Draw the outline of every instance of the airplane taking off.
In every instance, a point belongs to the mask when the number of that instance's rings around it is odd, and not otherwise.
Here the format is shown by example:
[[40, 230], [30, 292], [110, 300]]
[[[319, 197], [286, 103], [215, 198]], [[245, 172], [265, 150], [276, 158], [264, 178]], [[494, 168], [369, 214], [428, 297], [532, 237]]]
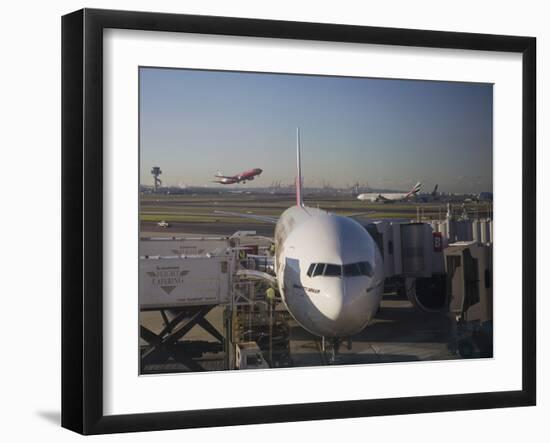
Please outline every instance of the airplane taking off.
[[[382, 294], [384, 278], [382, 256], [374, 240], [364, 227], [352, 218], [333, 214], [320, 209], [305, 206], [303, 202], [300, 151], [300, 132], [297, 128], [297, 157], [296, 204], [284, 211], [278, 219], [265, 216], [216, 211], [221, 214], [250, 218], [275, 224], [275, 281], [287, 310], [302, 327], [315, 335], [332, 339], [336, 353], [340, 338], [349, 337], [362, 331], [378, 310]], [[266, 279], [273, 281], [273, 277], [266, 274]]]
[[213, 176], [219, 179], [212, 182], [216, 183], [220, 183], [225, 185], [230, 184], [242, 183], [246, 183], [246, 181], [253, 180], [255, 176], [259, 176], [263, 171], [262, 169], [258, 168], [253, 168], [255, 169], [248, 170], [236, 175], [232, 176], [225, 176], [219, 171]]
[[357, 199], [362, 201], [379, 202], [389, 203], [396, 202], [405, 201], [417, 195], [420, 191], [421, 187], [421, 183], [417, 182], [411, 189], [408, 193], [364, 193], [357, 196]]

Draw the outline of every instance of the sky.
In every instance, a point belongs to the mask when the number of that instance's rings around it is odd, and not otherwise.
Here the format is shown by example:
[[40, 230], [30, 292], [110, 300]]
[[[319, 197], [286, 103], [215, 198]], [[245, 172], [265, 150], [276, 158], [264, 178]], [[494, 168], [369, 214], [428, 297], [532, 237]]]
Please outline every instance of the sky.
[[152, 185], [151, 167], [161, 167], [163, 186], [216, 186], [211, 182], [217, 170], [228, 176], [253, 168], [262, 168], [264, 172], [253, 182], [233, 187], [269, 186], [274, 182], [293, 183], [296, 169], [296, 127], [300, 127], [302, 142], [302, 172], [305, 186], [323, 186], [344, 187], [358, 182], [374, 188], [406, 190], [418, 181], [423, 183], [423, 191], [428, 192], [438, 183], [441, 192], [472, 193], [492, 190], [493, 84], [381, 79], [155, 68], [141, 68], [140, 73], [140, 180], [142, 185]]

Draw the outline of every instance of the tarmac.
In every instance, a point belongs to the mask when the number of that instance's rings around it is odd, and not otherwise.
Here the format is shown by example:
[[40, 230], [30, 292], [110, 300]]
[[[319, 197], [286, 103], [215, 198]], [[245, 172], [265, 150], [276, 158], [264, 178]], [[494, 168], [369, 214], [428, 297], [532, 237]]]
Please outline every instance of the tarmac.
[[[294, 367], [322, 366], [331, 363], [341, 365], [442, 360], [461, 358], [452, 350], [454, 344], [451, 329], [451, 322], [445, 314], [425, 313], [418, 310], [406, 299], [402, 299], [392, 293], [384, 294], [379, 311], [369, 325], [360, 333], [353, 337], [350, 349], [347, 342], [341, 343], [335, 361], [331, 361], [321, 347], [321, 340], [306, 331], [288, 315], [290, 357]], [[184, 213], [189, 214], [190, 219], [185, 221], [168, 221], [169, 227], [159, 227], [157, 221], [140, 220], [140, 237], [170, 237], [192, 235], [230, 236], [239, 231], [255, 231], [258, 236], [273, 237], [274, 224], [260, 223], [254, 220], [228, 218], [213, 216], [213, 209], [238, 212], [273, 212], [273, 216], [288, 206], [288, 197], [269, 196], [266, 204], [259, 206], [254, 196], [237, 196], [227, 197], [223, 205], [213, 205], [213, 199], [221, 200], [220, 196], [202, 196], [195, 201], [189, 196], [178, 196], [161, 199], [149, 196], [147, 201], [142, 201], [142, 210], [151, 216], [158, 214], [159, 220]], [[190, 370], [183, 364], [168, 360], [151, 362], [142, 368], [147, 373], [185, 372]], [[225, 358], [223, 351], [205, 353], [195, 360], [206, 370], [223, 370]], [[140, 312], [140, 323], [157, 334], [164, 326], [160, 312]], [[323, 202], [326, 209], [331, 210], [331, 206], [338, 206], [339, 210], [364, 210], [370, 208], [348, 197], [348, 201], [340, 201], [334, 197]], [[223, 321], [223, 306], [218, 306], [209, 312], [206, 318], [220, 334], [224, 334]], [[200, 327], [196, 326], [185, 335], [185, 341], [214, 341], [213, 336]], [[416, 215], [416, 204], [400, 205], [379, 205], [384, 211], [405, 212], [412, 216]], [[142, 350], [146, 348], [146, 342], [141, 340]], [[285, 309], [282, 304], [277, 309]]]
[[[341, 344], [334, 364], [340, 365], [442, 360], [461, 358], [449, 349], [452, 338], [449, 319], [444, 314], [424, 313], [416, 309], [408, 300], [400, 298], [393, 294], [386, 294], [381, 303], [380, 309], [375, 317], [363, 331], [352, 338], [351, 350], [346, 341]], [[320, 338], [314, 336], [302, 328], [291, 318], [288, 322], [289, 326], [290, 352], [293, 363], [291, 367], [300, 367], [323, 366], [328, 364], [328, 354], [322, 351]], [[196, 361], [207, 370], [223, 370], [224, 352], [205, 354]], [[185, 365], [172, 361], [154, 363], [144, 368], [146, 372], [185, 372], [190, 371]], [[163, 326], [162, 318], [158, 312], [141, 312], [140, 317], [141, 324], [156, 332], [161, 330]], [[206, 317], [219, 332], [223, 334], [223, 306], [217, 306]], [[199, 327], [195, 327], [186, 335], [185, 340], [212, 340], [212, 336]], [[142, 339], [141, 344], [147, 345]]]

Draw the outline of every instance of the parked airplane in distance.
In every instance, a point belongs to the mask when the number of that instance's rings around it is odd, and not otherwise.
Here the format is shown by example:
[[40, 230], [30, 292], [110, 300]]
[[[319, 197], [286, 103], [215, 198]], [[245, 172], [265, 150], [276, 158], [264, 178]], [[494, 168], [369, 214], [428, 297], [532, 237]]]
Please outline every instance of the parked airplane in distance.
[[266, 274], [266, 279], [277, 285], [283, 301], [288, 311], [302, 327], [315, 335], [332, 339], [335, 353], [340, 339], [354, 335], [363, 330], [378, 310], [382, 295], [384, 278], [382, 256], [373, 238], [361, 224], [352, 218], [333, 214], [317, 208], [305, 206], [302, 197], [302, 187], [300, 153], [300, 133], [297, 129], [297, 157], [296, 204], [284, 211], [278, 219], [266, 216], [217, 211], [222, 214], [250, 218], [275, 224], [275, 277]]
[[364, 193], [357, 196], [357, 199], [363, 201], [377, 202], [390, 203], [404, 201], [408, 200], [417, 195], [420, 191], [421, 187], [421, 183], [417, 182], [411, 189], [408, 193]]
[[440, 200], [440, 195], [438, 192], [438, 184], [436, 184], [432, 192], [428, 194], [417, 194], [416, 197], [417, 200], [423, 202], [432, 202]]
[[220, 183], [225, 185], [230, 184], [242, 183], [246, 183], [246, 181], [254, 180], [254, 177], [258, 176], [264, 171], [259, 168], [255, 168], [243, 172], [239, 174], [231, 176], [225, 176], [219, 171], [214, 175], [218, 180], [212, 181], [216, 183]]

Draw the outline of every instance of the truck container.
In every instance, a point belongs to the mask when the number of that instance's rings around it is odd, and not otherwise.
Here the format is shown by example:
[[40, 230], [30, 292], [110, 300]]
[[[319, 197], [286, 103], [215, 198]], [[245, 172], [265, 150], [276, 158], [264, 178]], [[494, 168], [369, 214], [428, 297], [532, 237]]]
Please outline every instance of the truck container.
[[139, 264], [139, 297], [140, 309], [146, 310], [229, 303], [234, 269], [234, 256], [173, 256], [171, 257], [141, 257]]
[[223, 236], [215, 237], [203, 237], [144, 237], [140, 239], [139, 252], [139, 256], [153, 256], [196, 255], [215, 254], [219, 255], [229, 248], [236, 246], [238, 240]]

